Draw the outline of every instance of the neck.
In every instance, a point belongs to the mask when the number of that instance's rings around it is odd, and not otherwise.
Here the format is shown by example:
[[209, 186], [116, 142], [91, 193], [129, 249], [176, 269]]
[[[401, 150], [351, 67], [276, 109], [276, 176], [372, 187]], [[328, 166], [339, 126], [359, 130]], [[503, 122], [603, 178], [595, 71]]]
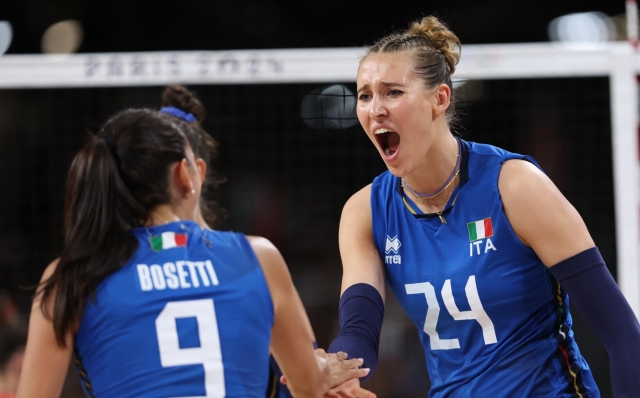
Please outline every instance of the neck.
[[[460, 152], [458, 141], [448, 130], [439, 141], [434, 142], [421, 165], [409, 174], [403, 177], [405, 183], [418, 193], [426, 194], [438, 192], [447, 182], [447, 181], [456, 170], [456, 166], [458, 163], [458, 156]], [[455, 180], [449, 187], [447, 191], [457, 186]], [[446, 192], [439, 196], [446, 196]]]
[[154, 208], [150, 213], [148, 223], [147, 221], [147, 226], [153, 226], [166, 224], [172, 222], [179, 221], [181, 218], [178, 216], [176, 211], [170, 205], [166, 204], [164, 205], [160, 205]]

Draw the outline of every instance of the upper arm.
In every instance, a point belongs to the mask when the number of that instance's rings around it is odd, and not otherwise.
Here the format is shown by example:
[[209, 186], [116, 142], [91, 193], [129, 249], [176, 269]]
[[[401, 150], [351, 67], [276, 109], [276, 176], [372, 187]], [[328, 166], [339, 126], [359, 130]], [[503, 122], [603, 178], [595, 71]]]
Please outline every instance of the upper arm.
[[367, 283], [377, 289], [384, 302], [385, 296], [385, 289], [384, 266], [379, 253], [374, 243], [370, 200], [371, 184], [370, 184], [352, 196], [346, 203], [342, 212], [339, 230], [339, 240], [340, 252], [343, 266], [342, 293], [350, 286], [359, 283]]
[[[44, 316], [41, 307], [41, 293], [34, 297], [29, 321], [28, 336], [18, 389], [17, 398], [28, 397], [58, 397], [62, 389], [73, 350], [73, 333], [69, 333], [65, 347], [59, 347], [55, 335], [52, 321]], [[58, 260], [54, 260], [45, 270], [41, 282], [46, 281], [53, 273], [57, 266]], [[54, 293], [48, 299], [47, 306], [49, 314], [52, 314]]]
[[516, 234], [525, 244], [533, 249], [543, 263], [548, 267], [552, 266], [595, 245], [582, 219], [576, 210], [562, 194], [548, 177], [530, 162], [523, 160], [511, 160], [504, 163], [499, 178], [499, 189], [506, 215]]
[[294, 286], [286, 264], [280, 253], [271, 242], [266, 239], [258, 237], [248, 237], [249, 242], [254, 250], [262, 268], [271, 294], [274, 311], [274, 323], [272, 331], [271, 346], [272, 353], [281, 369], [286, 376], [291, 390], [300, 389], [317, 388], [322, 385], [323, 376], [315, 357], [313, 344], [315, 340], [311, 326], [302, 302]]

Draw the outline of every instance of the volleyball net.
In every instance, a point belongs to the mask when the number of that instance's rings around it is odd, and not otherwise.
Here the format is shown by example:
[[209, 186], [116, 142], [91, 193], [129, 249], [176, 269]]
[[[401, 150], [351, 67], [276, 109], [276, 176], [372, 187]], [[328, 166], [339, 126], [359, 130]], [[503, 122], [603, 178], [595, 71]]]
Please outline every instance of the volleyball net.
[[[640, 71], [640, 58], [627, 43], [614, 43], [586, 48], [541, 43], [513, 45], [469, 45], [464, 47], [462, 59], [454, 78], [461, 86], [462, 129], [467, 139], [494, 143], [537, 156], [546, 170], [565, 194], [572, 197], [571, 186], [578, 187], [572, 201], [580, 209], [582, 201], [591, 203], [581, 214], [588, 220], [605, 216], [615, 218], [614, 227], [598, 221], [589, 229], [597, 235], [604, 229], [609, 236], [615, 235], [615, 248], [609, 257], [617, 271], [617, 280], [636, 313], [640, 314], [639, 195], [638, 154], [638, 91], [636, 76]], [[338, 83], [353, 84], [362, 49], [323, 49], [82, 54], [78, 55], [6, 55], [0, 58], [0, 88], [6, 101], [3, 114], [9, 110], [24, 117], [4, 125], [4, 129], [16, 124], [12, 131], [19, 131], [18, 122], [54, 113], [52, 122], [75, 119], [89, 124], [101, 121], [87, 118], [105, 112], [115, 112], [115, 107], [157, 103], [157, 87], [173, 83], [197, 86], [220, 100], [211, 111], [218, 120], [216, 129], [229, 130], [224, 121], [234, 124], [234, 136], [243, 134], [242, 129], [269, 131], [289, 126], [295, 134], [307, 134], [290, 119], [269, 127], [265, 123], [275, 118], [281, 103], [295, 110], [306, 91], [323, 84]], [[245, 154], [235, 153], [233, 158], [259, 159], [257, 152], [271, 149], [243, 139]], [[295, 157], [291, 152], [278, 153], [277, 148], [272, 148], [272, 158]], [[219, 113], [229, 102], [237, 102], [235, 109]], [[334, 158], [336, 152], [328, 146], [323, 156]], [[292, 112], [289, 116], [297, 122], [300, 116]], [[611, 201], [615, 209], [604, 210]], [[345, 160], [345, 164], [352, 165], [358, 162]], [[343, 134], [332, 132], [333, 139]], [[349, 155], [356, 159], [362, 152]], [[20, 97], [28, 100], [20, 105]], [[317, 149], [318, 143], [308, 142]]]
[[[86, 129], [94, 131], [108, 116], [128, 107], [159, 107], [161, 90], [166, 84], [183, 83], [196, 92], [209, 112], [204, 126], [220, 143], [220, 159], [213, 165], [229, 178], [215, 197], [229, 213], [220, 228], [269, 237], [283, 252], [313, 325], [320, 346], [326, 347], [336, 332], [341, 267], [337, 243], [338, 224], [344, 201], [387, 168], [358, 124], [306, 124], [300, 114], [306, 97], [325, 92], [327, 86], [339, 84], [355, 93], [355, 78], [362, 49], [321, 49], [89, 54], [65, 55], [7, 55], [0, 57], [0, 150], [0, 185], [4, 188], [0, 200], [0, 289], [37, 282], [44, 265], [58, 256], [61, 248], [62, 190], [71, 158], [86, 139]], [[533, 156], [580, 213], [636, 314], [640, 314], [640, 179], [638, 163], [638, 85], [636, 76], [640, 73], [640, 57], [627, 43], [613, 43], [587, 48], [550, 44], [468, 45], [463, 48], [460, 64], [453, 78], [461, 122], [455, 128], [466, 140], [488, 143]], [[381, 348], [381, 364], [390, 364], [385, 371], [392, 373], [400, 369], [387, 359], [400, 354], [407, 343], [402, 311], [388, 307]], [[392, 396], [422, 394], [426, 388], [423, 381], [393, 386]], [[604, 364], [591, 363], [599, 383], [607, 384], [608, 370]], [[29, 308], [29, 295], [14, 287], [13, 293], [22, 298], [22, 308]], [[384, 397], [385, 383], [373, 388]], [[590, 344], [580, 346], [588, 358]], [[607, 358], [602, 352], [590, 356]], [[410, 348], [419, 351], [418, 341]]]

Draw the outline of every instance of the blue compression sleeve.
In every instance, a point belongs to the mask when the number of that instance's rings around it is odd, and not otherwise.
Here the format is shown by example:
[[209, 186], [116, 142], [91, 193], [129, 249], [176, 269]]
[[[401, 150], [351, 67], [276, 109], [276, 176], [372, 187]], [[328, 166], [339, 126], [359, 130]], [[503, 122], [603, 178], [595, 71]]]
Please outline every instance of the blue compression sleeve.
[[328, 352], [334, 353], [342, 351], [348, 354], [349, 358], [363, 358], [364, 362], [362, 366], [370, 369], [370, 373], [361, 380], [366, 380], [372, 376], [377, 366], [379, 342], [384, 312], [384, 305], [381, 295], [372, 285], [360, 283], [351, 286], [345, 290], [340, 300], [339, 310], [340, 330], [338, 336], [329, 346]]
[[610, 370], [614, 397], [630, 397], [637, 396], [640, 389], [640, 325], [635, 315], [606, 266], [598, 249], [594, 247], [580, 253], [549, 268], [551, 273], [569, 295], [570, 300], [575, 306], [606, 348], [610, 359]]

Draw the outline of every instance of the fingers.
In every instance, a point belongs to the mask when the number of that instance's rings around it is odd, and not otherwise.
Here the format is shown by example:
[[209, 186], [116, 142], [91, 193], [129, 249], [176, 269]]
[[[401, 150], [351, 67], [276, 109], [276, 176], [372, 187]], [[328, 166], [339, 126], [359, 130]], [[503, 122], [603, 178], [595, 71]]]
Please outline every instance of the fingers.
[[339, 398], [378, 398], [375, 394], [367, 390], [360, 388], [356, 388], [358, 389], [353, 389], [349, 391], [334, 392], [334, 390], [330, 390], [324, 397]]
[[325, 350], [321, 348], [318, 348], [314, 350], [315, 354], [320, 357], [325, 358], [327, 357], [327, 354]]
[[346, 360], [348, 357], [347, 353], [343, 352], [344, 351], [340, 351], [335, 354], [337, 359], [340, 360]]
[[360, 388], [359, 387], [358, 391], [354, 392], [356, 398], [377, 398], [375, 394], [367, 390]]
[[319, 350], [326, 354], [326, 357], [331, 358], [335, 358], [341, 361], [346, 359], [348, 358], [348, 354], [342, 351], [340, 351], [336, 353], [327, 353], [323, 350], [321, 349], [316, 349], [316, 355], [320, 355], [318, 353]]
[[366, 376], [370, 373], [370, 369], [368, 368], [361, 368], [363, 369], [357, 368], [353, 368], [355, 369], [348, 369], [346, 372], [348, 378], [361, 378]]
[[326, 395], [325, 393], [325, 397], [340, 398], [358, 398], [358, 397], [354, 395], [349, 391], [343, 390], [336, 392], [334, 390], [330, 390]]
[[363, 359], [361, 358], [357, 358], [349, 360], [344, 360], [343, 363], [345, 369], [351, 369], [360, 367], [363, 363]]

